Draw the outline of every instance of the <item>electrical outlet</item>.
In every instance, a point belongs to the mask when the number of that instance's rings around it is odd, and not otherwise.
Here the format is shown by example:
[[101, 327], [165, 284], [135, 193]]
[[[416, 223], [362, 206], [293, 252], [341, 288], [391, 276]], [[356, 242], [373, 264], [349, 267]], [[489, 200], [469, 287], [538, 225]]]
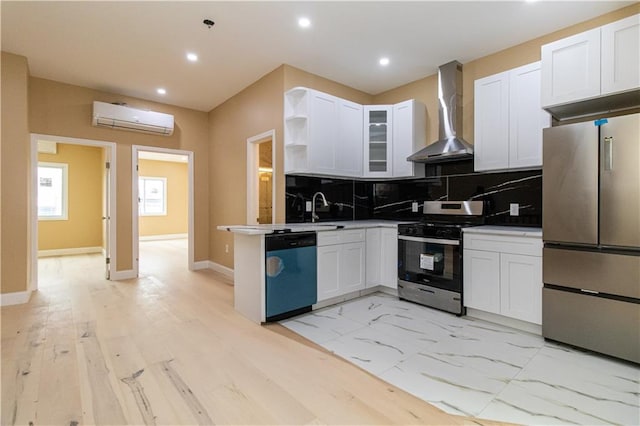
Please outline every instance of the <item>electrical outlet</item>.
[[519, 204], [517, 203], [510, 203], [510, 215], [513, 216], [519, 216]]
[[312, 210], [312, 202], [310, 201], [306, 201], [305, 204], [305, 211], [307, 212], [311, 212]]
[[419, 203], [414, 201], [413, 203], [412, 201], [412, 205], [411, 210], [413, 212], [418, 212], [419, 206], [418, 208], [419, 204]]
[[229, 245], [227, 244], [225, 244], [225, 253], [228, 253], [229, 251]]

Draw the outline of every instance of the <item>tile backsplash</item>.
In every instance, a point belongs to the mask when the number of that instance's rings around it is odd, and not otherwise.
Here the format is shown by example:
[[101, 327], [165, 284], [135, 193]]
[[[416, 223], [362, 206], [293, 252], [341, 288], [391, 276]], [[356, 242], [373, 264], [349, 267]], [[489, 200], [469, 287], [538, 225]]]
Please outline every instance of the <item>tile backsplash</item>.
[[[429, 200], [482, 200], [486, 202], [486, 224], [529, 226], [542, 226], [542, 170], [512, 171], [493, 173], [473, 173], [473, 160], [462, 161], [426, 166], [426, 177], [421, 179], [381, 181], [360, 180], [286, 175], [286, 222], [302, 222], [311, 220], [311, 213], [305, 211], [305, 201], [311, 201], [313, 194], [319, 191], [325, 195], [329, 205], [325, 207], [317, 196], [316, 212], [321, 221], [377, 219], [417, 220], [421, 217], [422, 203]], [[519, 204], [519, 216], [510, 216], [509, 210], [512, 203]], [[412, 212], [412, 202], [418, 202], [420, 206], [419, 213]]]

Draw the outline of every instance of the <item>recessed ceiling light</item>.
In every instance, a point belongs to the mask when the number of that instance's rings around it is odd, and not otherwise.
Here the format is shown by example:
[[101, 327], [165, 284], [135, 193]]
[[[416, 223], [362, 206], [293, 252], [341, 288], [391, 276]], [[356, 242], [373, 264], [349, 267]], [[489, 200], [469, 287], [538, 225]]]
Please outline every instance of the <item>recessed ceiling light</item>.
[[379, 63], [380, 65], [385, 66], [389, 65], [390, 61], [389, 58], [385, 57], [381, 58], [380, 57]]
[[310, 27], [311, 23], [311, 22], [308, 18], [304, 17], [302, 17], [298, 19], [298, 25], [303, 28], [307, 28]]
[[166, 93], [166, 89], [162, 88], [159, 88], [156, 90], [158, 94], [163, 95], [167, 94]]
[[186, 56], [189, 61], [194, 62], [198, 61], [198, 55], [194, 53], [189, 52]]

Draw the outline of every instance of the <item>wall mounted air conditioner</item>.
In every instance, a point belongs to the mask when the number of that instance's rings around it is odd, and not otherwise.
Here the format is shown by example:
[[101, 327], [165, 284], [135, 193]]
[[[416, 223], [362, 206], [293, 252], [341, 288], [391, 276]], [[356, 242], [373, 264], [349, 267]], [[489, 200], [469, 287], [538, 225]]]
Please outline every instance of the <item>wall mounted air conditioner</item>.
[[106, 127], [123, 130], [137, 131], [142, 132], [169, 136], [173, 134], [174, 126], [174, 119], [173, 115], [150, 111], [136, 109], [126, 106], [95, 101], [93, 103], [93, 116], [92, 125], [100, 127]]

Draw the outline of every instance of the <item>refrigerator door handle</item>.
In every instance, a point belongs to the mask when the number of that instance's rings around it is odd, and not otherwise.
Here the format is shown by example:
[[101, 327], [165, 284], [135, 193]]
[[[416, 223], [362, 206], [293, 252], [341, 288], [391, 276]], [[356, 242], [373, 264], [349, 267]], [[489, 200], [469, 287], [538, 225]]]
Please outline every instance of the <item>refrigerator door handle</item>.
[[611, 171], [613, 168], [613, 137], [604, 137], [604, 171]]

